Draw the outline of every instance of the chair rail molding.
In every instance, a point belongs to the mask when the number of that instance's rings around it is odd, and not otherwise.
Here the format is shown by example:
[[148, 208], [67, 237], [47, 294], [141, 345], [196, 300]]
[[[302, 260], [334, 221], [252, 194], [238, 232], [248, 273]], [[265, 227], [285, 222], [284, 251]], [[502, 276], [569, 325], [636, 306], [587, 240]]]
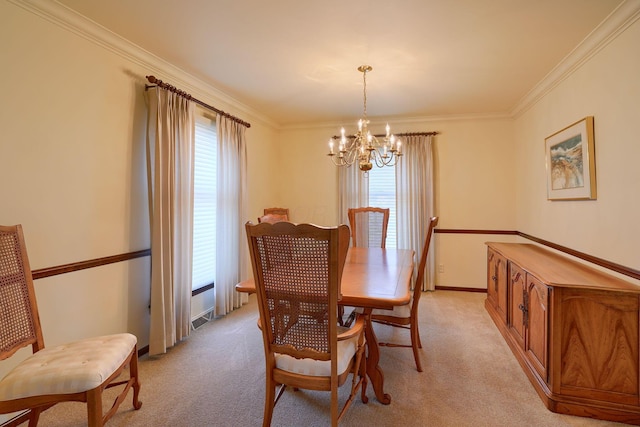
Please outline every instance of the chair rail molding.
[[539, 238], [520, 231], [510, 230], [493, 230], [471, 229], [437, 229], [433, 230], [439, 234], [474, 234], [515, 235], [530, 240], [536, 243], [556, 250], [588, 262], [635, 279], [640, 280], [640, 271], [629, 267], [625, 266], [600, 258]]

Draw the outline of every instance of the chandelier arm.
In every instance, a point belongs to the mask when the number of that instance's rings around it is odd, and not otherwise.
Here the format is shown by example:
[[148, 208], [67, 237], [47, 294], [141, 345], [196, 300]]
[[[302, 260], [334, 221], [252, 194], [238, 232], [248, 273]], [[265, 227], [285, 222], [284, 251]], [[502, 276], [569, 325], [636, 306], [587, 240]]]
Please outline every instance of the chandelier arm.
[[357, 157], [357, 150], [350, 149], [352, 150], [345, 150], [339, 158], [340, 163], [343, 165], [349, 166], [356, 162]]
[[388, 152], [387, 156], [386, 161], [382, 154], [377, 150], [374, 150], [372, 158], [373, 156], [376, 166], [379, 167], [388, 166], [394, 156]]
[[[385, 165], [390, 166], [395, 166], [398, 162], [398, 160], [400, 156], [396, 155], [393, 155], [389, 160], [389, 162]], [[394, 161], [393, 162], [393, 163], [390, 162]]]
[[347, 138], [347, 140], [345, 144], [344, 149], [345, 150], [348, 152], [353, 151], [356, 147], [357, 149], [357, 142], [355, 138]]

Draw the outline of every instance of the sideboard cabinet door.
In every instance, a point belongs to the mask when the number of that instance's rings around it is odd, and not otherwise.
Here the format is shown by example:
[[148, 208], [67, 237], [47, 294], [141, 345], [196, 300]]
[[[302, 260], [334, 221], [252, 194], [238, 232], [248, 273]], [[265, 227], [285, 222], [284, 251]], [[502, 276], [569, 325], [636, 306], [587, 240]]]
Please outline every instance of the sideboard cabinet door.
[[508, 292], [509, 298], [509, 320], [508, 325], [510, 333], [521, 349], [525, 349], [525, 323], [527, 319], [527, 313], [528, 309], [525, 305], [525, 298], [524, 300], [525, 289], [526, 273], [516, 263], [509, 262], [509, 288]]
[[487, 272], [488, 276], [487, 283], [487, 298], [502, 320], [506, 325], [507, 319], [507, 261], [503, 256], [489, 249], [488, 254], [488, 265]]
[[528, 321], [526, 324], [526, 329], [525, 348], [527, 356], [540, 377], [546, 382], [548, 380], [547, 376], [548, 356], [548, 314], [549, 288], [535, 277], [531, 275], [527, 274], [527, 281], [526, 298], [528, 317]]
[[638, 405], [640, 389], [638, 365], [639, 355], [639, 337], [640, 311], [638, 295], [592, 290], [560, 289], [558, 321], [561, 334], [561, 349], [558, 382], [555, 388], [564, 395], [612, 401], [619, 403]]

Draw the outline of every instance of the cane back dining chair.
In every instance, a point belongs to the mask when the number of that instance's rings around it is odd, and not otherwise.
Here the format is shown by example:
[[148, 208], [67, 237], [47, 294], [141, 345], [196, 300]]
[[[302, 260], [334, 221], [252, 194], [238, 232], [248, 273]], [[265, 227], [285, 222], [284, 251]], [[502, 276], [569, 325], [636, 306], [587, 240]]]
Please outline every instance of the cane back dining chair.
[[376, 247], [385, 248], [390, 211], [388, 208], [370, 207], [363, 207], [359, 208], [352, 208], [348, 209], [348, 216], [351, 232], [352, 246], [357, 247]]
[[[366, 378], [364, 358], [365, 341], [364, 334], [364, 318], [358, 317], [351, 328], [338, 327], [336, 319], [341, 278], [349, 242], [349, 230], [345, 225], [334, 227], [320, 227], [308, 224], [296, 225], [288, 222], [252, 224], [248, 222], [246, 228], [259, 309], [259, 325], [262, 332], [266, 365], [266, 387], [263, 426], [270, 426], [275, 406], [287, 386], [292, 388], [331, 391], [331, 425], [336, 426], [360, 388], [362, 393], [362, 400], [366, 401]], [[350, 373], [352, 377], [350, 394], [340, 412], [338, 402], [338, 388], [346, 382]]]
[[[349, 208], [348, 213], [351, 235], [351, 244], [355, 247], [376, 247], [385, 248], [390, 211], [388, 208], [370, 207], [362, 207], [360, 208]], [[345, 310], [352, 312], [346, 320], [347, 324], [353, 321], [355, 314], [354, 307], [347, 307], [340, 305], [338, 311], [338, 318], [341, 325], [346, 323], [343, 321]]]
[[396, 347], [408, 347], [412, 348], [417, 369], [421, 373], [423, 370], [421, 364], [419, 350], [422, 346], [419, 334], [418, 315], [419, 302], [422, 291], [422, 285], [425, 271], [428, 252], [433, 232], [438, 222], [439, 217], [432, 217], [430, 219], [424, 245], [422, 249], [415, 282], [410, 303], [407, 305], [397, 306], [392, 310], [387, 310], [373, 309], [371, 317], [372, 321], [395, 327], [410, 329], [411, 344], [403, 344], [379, 342], [379, 346]]
[[[71, 401], [86, 402], [88, 415], [87, 425], [91, 427], [104, 425], [113, 415], [132, 387], [133, 389], [133, 407], [138, 410], [142, 404], [138, 398], [140, 387], [138, 372], [137, 340], [134, 335], [126, 333], [90, 338], [63, 345], [45, 348], [22, 227], [18, 226], [0, 226], [0, 360], [8, 359], [20, 349], [31, 345], [33, 353], [10, 371], [0, 382], [0, 414], [20, 413], [3, 425], [16, 426], [28, 420], [30, 427], [36, 426], [41, 412], [60, 402]], [[103, 416], [102, 397], [104, 389], [115, 386], [124, 386], [112, 406]], [[124, 380], [118, 378], [129, 364], [129, 378]]]
[[275, 207], [273, 208], [265, 208], [263, 211], [263, 216], [258, 218], [258, 223], [266, 222], [268, 223], [272, 223], [284, 221], [289, 221], [289, 208], [281, 208]]

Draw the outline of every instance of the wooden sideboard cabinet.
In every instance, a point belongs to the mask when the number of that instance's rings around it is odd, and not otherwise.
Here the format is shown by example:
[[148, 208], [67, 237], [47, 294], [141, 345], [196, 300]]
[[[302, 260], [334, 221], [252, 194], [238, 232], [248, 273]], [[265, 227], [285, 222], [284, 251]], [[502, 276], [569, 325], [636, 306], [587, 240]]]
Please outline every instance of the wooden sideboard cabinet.
[[555, 412], [640, 425], [640, 372], [639, 368], [640, 348], [640, 287], [532, 244], [500, 243], [487, 242], [487, 296], [485, 307], [547, 408]]

